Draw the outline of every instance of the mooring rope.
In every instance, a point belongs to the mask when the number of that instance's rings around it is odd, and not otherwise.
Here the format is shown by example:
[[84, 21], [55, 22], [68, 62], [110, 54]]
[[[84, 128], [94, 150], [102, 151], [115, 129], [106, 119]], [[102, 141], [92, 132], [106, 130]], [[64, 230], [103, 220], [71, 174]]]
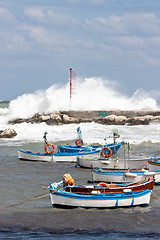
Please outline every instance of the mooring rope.
[[16, 204], [6, 206], [6, 208], [12, 207], [26, 203], [32, 201], [42, 198], [49, 194], [50, 193], [46, 193], [42, 194], [27, 200]]
[[[42, 194], [32, 198], [19, 203], [6, 206], [6, 208], [17, 206], [25, 203], [39, 199], [44, 197], [50, 193], [45, 193], [43, 194]], [[46, 187], [42, 186], [41, 188], [45, 190], [49, 190], [48, 187]], [[84, 176], [84, 177], [77, 178], [76, 181], [87, 177], [88, 176]]]
[[152, 190], [152, 194], [154, 198], [159, 199], [160, 199], [159, 195], [158, 197]]

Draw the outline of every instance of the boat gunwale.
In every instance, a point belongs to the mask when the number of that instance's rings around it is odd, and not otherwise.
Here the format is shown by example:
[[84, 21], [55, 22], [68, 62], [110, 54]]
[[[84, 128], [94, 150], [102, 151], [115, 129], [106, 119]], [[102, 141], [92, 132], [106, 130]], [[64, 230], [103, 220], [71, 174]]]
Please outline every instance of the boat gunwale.
[[97, 195], [92, 194], [88, 195], [84, 194], [79, 194], [70, 192], [62, 191], [64, 190], [59, 190], [49, 189], [50, 194], [51, 194], [63, 197], [77, 199], [95, 200], [107, 200], [122, 199], [137, 198], [146, 195], [150, 193], [151, 195], [152, 190], [146, 190], [133, 192], [117, 193], [101, 193]]

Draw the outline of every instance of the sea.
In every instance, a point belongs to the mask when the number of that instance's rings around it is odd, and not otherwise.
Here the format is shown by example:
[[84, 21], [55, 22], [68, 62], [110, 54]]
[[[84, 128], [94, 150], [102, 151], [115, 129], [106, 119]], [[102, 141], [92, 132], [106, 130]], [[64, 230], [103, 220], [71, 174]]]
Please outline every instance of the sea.
[[[160, 239], [160, 229], [159, 225], [160, 213], [160, 185], [154, 187], [149, 206], [143, 207], [108, 209], [85, 209], [81, 208], [73, 209], [63, 209], [53, 208], [47, 190], [43, 190], [42, 186], [47, 186], [51, 183], [61, 181], [65, 173], [70, 173], [77, 184], [87, 184], [91, 177], [91, 169], [76, 168], [75, 163], [33, 162], [19, 160], [17, 153], [19, 149], [43, 152], [44, 150], [43, 134], [47, 131], [47, 136], [48, 142], [56, 146], [60, 144], [75, 144], [75, 140], [77, 136], [77, 127], [81, 128], [83, 140], [85, 145], [96, 143], [100, 144], [113, 142], [113, 133], [116, 131], [120, 136], [116, 139], [117, 143], [123, 140], [132, 146], [131, 154], [135, 154], [141, 157], [151, 157], [160, 154], [160, 122], [154, 122], [148, 125], [122, 126], [110, 125], [110, 126], [98, 124], [94, 122], [89, 123], [71, 124], [56, 126], [50, 126], [43, 122], [38, 124], [24, 123], [11, 125], [8, 121], [17, 118], [25, 118], [33, 116], [36, 112], [43, 113], [47, 113], [72, 108], [76, 110], [111, 110], [109, 109], [142, 110], [146, 109], [153, 110], [159, 110], [160, 106], [156, 99], [143, 91], [138, 89], [131, 98], [121, 94], [108, 84], [104, 83], [101, 79], [92, 78], [84, 81], [79, 87], [80, 92], [75, 95], [72, 103], [66, 100], [68, 96], [68, 85], [64, 87], [57, 87], [55, 84], [46, 90], [28, 94], [24, 94], [8, 102], [1, 101], [0, 106], [0, 131], [9, 128], [16, 130], [17, 135], [11, 139], [0, 139], [0, 235], [0, 239], [112, 239], [119, 239], [124, 240], [133, 239], [139, 240]], [[123, 154], [123, 149], [120, 148], [119, 155]], [[91, 88], [91, 93], [87, 90]], [[81, 97], [82, 93], [85, 95]]]

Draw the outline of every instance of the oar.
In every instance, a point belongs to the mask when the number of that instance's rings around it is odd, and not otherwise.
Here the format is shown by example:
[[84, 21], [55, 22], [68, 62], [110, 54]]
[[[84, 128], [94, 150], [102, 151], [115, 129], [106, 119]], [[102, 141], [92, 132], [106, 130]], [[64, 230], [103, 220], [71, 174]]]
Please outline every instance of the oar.
[[16, 204], [6, 206], [6, 208], [12, 207], [22, 204], [32, 201], [42, 198], [47, 195], [49, 194], [47, 193], [43, 193], [45, 194], [42, 194], [27, 200]]

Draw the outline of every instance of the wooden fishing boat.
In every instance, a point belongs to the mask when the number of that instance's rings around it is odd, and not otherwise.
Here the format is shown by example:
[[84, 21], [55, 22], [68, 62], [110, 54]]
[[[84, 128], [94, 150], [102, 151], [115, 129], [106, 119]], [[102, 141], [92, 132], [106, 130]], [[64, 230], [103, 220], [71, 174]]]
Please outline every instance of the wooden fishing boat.
[[[58, 152], [64, 152], [68, 153], [77, 152], [81, 152], [91, 150], [98, 150], [99, 152], [105, 147], [107, 147], [111, 149], [112, 153], [113, 154], [117, 153], [120, 148], [124, 142], [125, 141], [121, 141], [123, 142], [117, 143], [114, 144], [114, 143], [102, 145], [94, 145], [82, 146], [66, 145], [61, 145], [57, 146], [58, 150]], [[109, 150], [106, 149], [107, 153], [109, 153]]]
[[[129, 143], [123, 142], [122, 145], [124, 149], [124, 157], [118, 158], [118, 155], [112, 155], [109, 159], [107, 158], [102, 157], [102, 153], [99, 158], [95, 157], [93, 158], [92, 156], [91, 158], [83, 156], [82, 157], [80, 156], [77, 157], [76, 167], [90, 168], [94, 169], [98, 169], [100, 168], [108, 170], [115, 170], [120, 169], [118, 170], [130, 169], [135, 170], [143, 168], [147, 168], [148, 164], [147, 166], [148, 160], [151, 158], [143, 158], [132, 154], [132, 157], [130, 157], [130, 147]], [[126, 159], [126, 155], [128, 156]], [[127, 150], [127, 154], [126, 152]]]
[[131, 192], [147, 190], [153, 190], [155, 179], [147, 179], [149, 180], [145, 180], [131, 183], [127, 184], [128, 183], [120, 184], [108, 184], [104, 182], [101, 182], [97, 185], [76, 185], [68, 186], [68, 184], [65, 188], [65, 191], [80, 194], [93, 194], [110, 193], [116, 193]]
[[66, 152], [70, 153], [75, 152], [86, 151], [90, 149], [95, 150], [99, 150], [99, 152], [103, 150], [102, 149], [106, 147], [105, 151], [106, 151], [108, 155], [111, 149], [111, 154], [109, 155], [117, 153], [120, 148], [124, 142], [125, 141], [119, 142], [121, 143], [116, 143], [116, 138], [120, 137], [120, 135], [116, 132], [113, 133], [113, 143], [109, 144], [98, 144], [86, 145], [86, 147], [83, 143], [82, 135], [80, 127], [78, 127], [77, 130], [77, 138], [75, 142], [76, 145], [61, 145], [57, 146], [58, 148], [58, 152]]
[[52, 161], [57, 162], [76, 162], [77, 160], [77, 156], [92, 155], [92, 154], [95, 155], [99, 154], [99, 150], [95, 149], [87, 149], [86, 151], [72, 152], [61, 152], [57, 151], [55, 152], [56, 149], [54, 145], [50, 143], [47, 142], [46, 134], [48, 134], [45, 132], [43, 137], [44, 139], [44, 148], [45, 152], [41, 153], [42, 152], [36, 152], [23, 150], [19, 150], [18, 153], [18, 157], [20, 160], [35, 161], [41, 161], [48, 162]]
[[153, 171], [145, 170], [146, 169], [138, 170], [112, 170], [104, 170], [101, 169], [97, 170], [92, 170], [92, 180], [96, 182], [100, 182], [102, 181], [110, 183], [119, 183], [134, 182], [144, 180], [147, 178], [151, 178], [155, 177], [155, 183], [160, 183], [160, 170]]
[[61, 152], [63, 153], [55, 152], [49, 152], [39, 153], [30, 151], [20, 150], [18, 152], [18, 156], [19, 160], [35, 161], [39, 161], [50, 162], [50, 161], [57, 162], [76, 162], [77, 160], [77, 156], [95, 155], [97, 155], [98, 157], [99, 151], [97, 150], [90, 150], [81, 152], [69, 153]]
[[118, 193], [117, 194], [111, 193], [101, 193], [97, 195], [93, 194], [79, 194], [60, 190], [50, 188], [52, 189], [49, 189], [52, 207], [69, 208], [79, 207], [88, 208], [111, 208], [126, 207], [141, 206], [145, 206], [149, 205], [150, 202], [151, 190], [147, 190], [134, 192]]
[[77, 156], [77, 157], [76, 167], [88, 168], [95, 169], [100, 169], [98, 168], [114, 170], [119, 169], [123, 170], [124, 169], [136, 169], [147, 168], [148, 164], [147, 165], [149, 158], [140, 158], [142, 159], [134, 158], [130, 159], [126, 161], [126, 160], [122, 158], [120, 160], [118, 157], [112, 156], [108, 159], [102, 158], [102, 156], [100, 156], [100, 158], [95, 157], [94, 159], [92, 156], [90, 158], [86, 156]]
[[[71, 208], [69, 207], [83, 207], [88, 208], [92, 207], [99, 208], [107, 208], [124, 207], [128, 207], [140, 205], [144, 206], [149, 204], [151, 191], [153, 190], [154, 184], [154, 178], [134, 183], [121, 185], [119, 184], [113, 185], [108, 185], [105, 183], [101, 183], [98, 185], [75, 185], [74, 179], [72, 177], [69, 173], [63, 174], [63, 181], [51, 183], [48, 187], [41, 187], [44, 189], [48, 189], [50, 193], [51, 202], [54, 207]], [[62, 187], [63, 184], [63, 190], [59, 190], [59, 187]]]

